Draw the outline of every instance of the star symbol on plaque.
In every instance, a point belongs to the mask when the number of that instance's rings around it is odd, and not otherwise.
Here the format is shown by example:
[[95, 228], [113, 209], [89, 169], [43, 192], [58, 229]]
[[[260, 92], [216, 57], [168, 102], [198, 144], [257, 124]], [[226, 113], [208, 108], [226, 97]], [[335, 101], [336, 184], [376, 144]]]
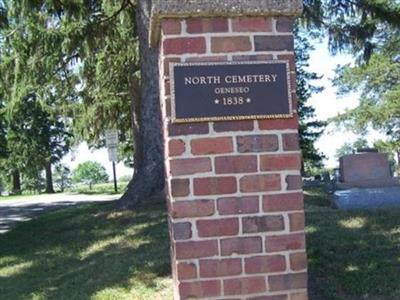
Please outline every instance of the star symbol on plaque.
[[246, 101], [247, 103], [251, 103], [251, 99], [249, 98], [247, 98]]
[[215, 104], [219, 104], [220, 103], [219, 99], [215, 99], [214, 102]]

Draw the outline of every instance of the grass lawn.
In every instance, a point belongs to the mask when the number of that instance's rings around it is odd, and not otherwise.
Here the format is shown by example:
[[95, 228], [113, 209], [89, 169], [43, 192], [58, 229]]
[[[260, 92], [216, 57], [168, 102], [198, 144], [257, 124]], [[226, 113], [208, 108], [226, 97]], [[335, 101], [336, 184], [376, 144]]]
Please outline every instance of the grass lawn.
[[[77, 207], [50, 213], [35, 220], [20, 224], [12, 231], [4, 235], [0, 235], [0, 299], [10, 300], [19, 299], [135, 299], [168, 300], [172, 299], [172, 282], [170, 275], [168, 235], [165, 208], [161, 207], [148, 208], [138, 212], [114, 213], [110, 204], [96, 204]], [[311, 300], [358, 300], [362, 299], [379, 300], [400, 300], [400, 210], [343, 212], [331, 209], [326, 195], [319, 189], [306, 190], [307, 239], [312, 293], [317, 296]]]
[[[73, 186], [65, 190], [66, 193], [73, 193], [93, 195], [101, 194], [105, 194], [110, 195], [124, 193], [128, 184], [129, 183], [125, 181], [117, 182], [118, 192], [119, 193], [115, 193], [114, 187], [114, 183], [109, 183], [97, 184], [92, 187], [92, 189], [89, 189], [89, 186], [81, 184]], [[0, 196], [0, 201], [7, 200], [16, 200], [33, 199], [31, 198], [37, 196], [46, 195], [44, 193], [40, 194], [36, 193], [31, 193], [27, 192], [20, 195]]]
[[370, 299], [375, 300], [400, 300], [400, 209], [368, 211], [355, 211], [347, 212], [330, 209], [327, 195], [319, 189], [306, 190], [306, 208], [307, 236], [309, 263], [309, 271], [312, 281], [312, 289], [320, 296], [316, 299], [327, 300], [335, 299], [348, 300]]
[[96, 184], [92, 186], [92, 189], [89, 189], [89, 186], [83, 184], [75, 185], [67, 189], [67, 193], [68, 192], [83, 194], [117, 194], [125, 192], [127, 186], [129, 182], [123, 181], [117, 183], [118, 193], [115, 193], [114, 186], [113, 182], [108, 183]]
[[38, 196], [34, 194], [30, 194], [28, 195], [20, 195], [4, 196], [0, 196], [0, 201], [9, 200], [21, 200], [29, 198], [36, 196]]
[[119, 299], [144, 299], [163, 300], [172, 298], [170, 271], [168, 235], [165, 210], [160, 207], [144, 210], [140, 212], [130, 212], [114, 213], [110, 204], [98, 204], [78, 207], [50, 213], [39, 218], [19, 225], [9, 233], [0, 236], [0, 300], [33, 299]]

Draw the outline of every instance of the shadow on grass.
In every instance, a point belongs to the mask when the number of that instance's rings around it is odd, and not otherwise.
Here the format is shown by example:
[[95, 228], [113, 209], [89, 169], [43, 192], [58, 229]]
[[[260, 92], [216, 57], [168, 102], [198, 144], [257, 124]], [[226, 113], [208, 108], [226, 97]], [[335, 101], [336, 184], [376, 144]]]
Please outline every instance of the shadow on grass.
[[[391, 300], [400, 299], [400, 209], [388, 210], [340, 211], [327, 208], [323, 210], [306, 210], [308, 257], [309, 255], [309, 270], [312, 288], [318, 292], [310, 300], [317, 299], [329, 300], [333, 299], [348, 300], [364, 299], [383, 300]], [[314, 197], [306, 194], [306, 208], [311, 204], [312, 209], [315, 205], [323, 207], [326, 201], [320, 198], [319, 203], [315, 197], [319, 192], [314, 191]]]
[[0, 237], [0, 299], [90, 299], [98, 293], [108, 289], [120, 289], [128, 291], [135, 288], [146, 293], [148, 289], [156, 289], [157, 279], [169, 276], [170, 272], [168, 230], [165, 210], [161, 207], [134, 212], [112, 212], [112, 207], [107, 203], [63, 210], [17, 226], [14, 230]]

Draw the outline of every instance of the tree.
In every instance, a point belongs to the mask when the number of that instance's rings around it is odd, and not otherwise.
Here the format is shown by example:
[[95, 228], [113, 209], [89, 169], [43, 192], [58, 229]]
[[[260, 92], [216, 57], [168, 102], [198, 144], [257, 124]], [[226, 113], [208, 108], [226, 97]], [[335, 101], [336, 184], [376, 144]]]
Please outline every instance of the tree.
[[300, 124], [299, 131], [300, 146], [302, 151], [303, 164], [302, 169], [303, 174], [307, 173], [311, 170], [317, 168], [323, 168], [323, 163], [324, 155], [317, 150], [315, 146], [316, 140], [321, 136], [326, 125], [326, 122], [319, 121], [315, 119], [315, 109], [306, 103], [313, 93], [317, 93], [322, 91], [321, 87], [312, 86], [312, 82], [320, 78], [316, 73], [310, 72], [307, 69], [309, 66], [308, 62], [310, 57], [309, 53], [312, 47], [307, 37], [298, 24], [297, 25], [295, 31], [296, 41], [295, 45], [296, 61], [297, 85], [298, 108], [298, 112]]
[[[337, 117], [336, 121], [357, 132], [365, 132], [373, 128], [386, 135], [387, 146], [390, 146], [391, 151], [400, 152], [400, 58], [399, 54], [400, 44], [400, 3], [396, 1], [369, 1], [379, 10], [372, 12], [364, 12], [359, 23], [359, 35], [366, 34], [360, 37], [368, 46], [362, 58], [354, 65], [348, 65], [338, 68], [335, 83], [341, 95], [353, 91], [361, 93], [359, 105], [355, 108], [347, 111]], [[357, 15], [361, 15], [361, 11], [357, 11]]]
[[52, 178], [51, 164], [59, 161], [69, 148], [69, 143], [70, 135], [62, 119], [58, 120], [51, 117], [49, 113], [45, 111], [35, 94], [25, 97], [24, 101], [18, 101], [8, 109], [7, 124], [8, 122], [7, 139], [8, 155], [7, 164], [11, 169], [18, 170], [23, 170], [26, 175], [32, 176], [44, 169], [46, 174], [46, 193], [54, 193]]
[[62, 164], [57, 164], [55, 168], [54, 177], [54, 181], [56, 185], [61, 192], [64, 192], [65, 188], [69, 187], [70, 186], [72, 182], [71, 177], [71, 172], [69, 168]]
[[34, 6], [33, 1], [20, 2], [16, 1], [1, 1], [0, 36], [0, 93], [5, 104], [5, 119], [7, 123], [7, 169], [11, 170], [14, 183], [14, 190], [18, 192], [20, 188], [20, 174], [22, 170], [30, 174], [34, 174], [41, 168], [45, 169], [46, 175], [46, 192], [54, 192], [52, 181], [52, 172], [51, 165], [59, 160], [68, 151], [70, 136], [66, 118], [62, 117], [58, 101], [65, 98], [71, 98], [70, 87], [66, 85], [67, 77], [70, 84], [73, 78], [67, 74], [68, 70], [58, 71], [55, 67], [62, 57], [60, 50], [62, 41], [57, 33], [55, 20], [46, 16], [41, 10], [25, 13]]
[[83, 183], [89, 185], [89, 188], [92, 189], [93, 184], [109, 182], [108, 181], [109, 178], [104, 167], [100, 164], [96, 162], [91, 161], [87, 161], [78, 165], [76, 169], [73, 170], [72, 175], [72, 181], [75, 183]]
[[[39, 62], [47, 62], [41, 65], [46, 74], [55, 74], [60, 76], [45, 79], [62, 87], [71, 81], [75, 75], [81, 79], [78, 97], [69, 96], [68, 89], [61, 89], [67, 96], [61, 97], [66, 101], [60, 106], [73, 120], [74, 133], [76, 140], [87, 140], [93, 146], [104, 146], [103, 132], [108, 128], [117, 126], [121, 131], [120, 141], [131, 146], [124, 149], [126, 154], [132, 153], [135, 144], [134, 159], [135, 175], [121, 201], [123, 206], [133, 205], [148, 198], [151, 194], [162, 191], [164, 182], [161, 134], [161, 126], [158, 90], [157, 50], [148, 48], [148, 28], [151, 1], [139, 1], [138, 5], [133, 1], [128, 0], [112, 1], [96, 1], [86, 0], [81, 2], [69, 1], [64, 2], [39, 1], [5, 1], [7, 15], [13, 14], [13, 24], [23, 20], [25, 26], [19, 26], [38, 34], [32, 35], [32, 41], [29, 45], [33, 56]], [[7, 35], [16, 40], [17, 52], [24, 54], [24, 49], [19, 47], [19, 36], [11, 30], [7, 30]], [[35, 73], [31, 64], [24, 64], [24, 68], [18, 68], [26, 74]], [[144, 71], [139, 75], [139, 38], [141, 42], [141, 61]], [[53, 54], [50, 64], [42, 48], [49, 49]], [[140, 90], [140, 81], [147, 82]]]
[[363, 149], [368, 147], [368, 141], [364, 138], [358, 138], [355, 142], [351, 143], [345, 142], [341, 147], [337, 149], [335, 156], [338, 159], [343, 156], [353, 154], [357, 152], [357, 150]]
[[[34, 0], [30, 1], [5, 1], [20, 17], [33, 16], [26, 28], [35, 30], [36, 34], [29, 45], [33, 52], [41, 49], [39, 45], [44, 45], [54, 53], [53, 62], [42, 65], [48, 74], [58, 74], [59, 78], [51, 78], [53, 83], [60, 82], [70, 87], [77, 86], [65, 84], [76, 75], [81, 79], [78, 97], [62, 97], [65, 102], [61, 105], [69, 116], [73, 118], [76, 138], [90, 140], [92, 145], [102, 146], [104, 129], [115, 126], [115, 116], [119, 121], [118, 126], [121, 133], [120, 140], [128, 144], [134, 153], [135, 175], [121, 201], [121, 206], [132, 206], [162, 191], [164, 182], [163, 151], [158, 90], [158, 50], [148, 48], [149, 19], [151, 8], [151, 0], [94, 1], [90, 0], [76, 1], [57, 1]], [[343, 36], [336, 34], [341, 15], [346, 15], [346, 20], [350, 19], [352, 8], [356, 4], [367, 11], [377, 10], [383, 19], [386, 9], [377, 0], [361, 1], [329, 1], [305, 0], [305, 16], [309, 24], [321, 28], [328, 28], [332, 38], [331, 46]], [[46, 61], [43, 51], [37, 51], [37, 62]], [[31, 65], [23, 65], [22, 71], [32, 70]], [[341, 45], [350, 43], [353, 33]], [[45, 19], [40, 22], [34, 22], [38, 16]], [[139, 76], [139, 55], [142, 71]], [[68, 89], [60, 89], [68, 95]]]

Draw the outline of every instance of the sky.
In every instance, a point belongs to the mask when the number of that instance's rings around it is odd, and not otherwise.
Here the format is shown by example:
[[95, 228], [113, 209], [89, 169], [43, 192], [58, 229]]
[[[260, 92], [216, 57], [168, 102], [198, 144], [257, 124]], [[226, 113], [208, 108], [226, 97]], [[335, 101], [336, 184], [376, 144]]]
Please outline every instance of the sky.
[[[72, 170], [76, 168], [79, 164], [89, 160], [98, 162], [105, 167], [111, 181], [113, 175], [112, 168], [112, 163], [108, 159], [108, 153], [106, 148], [98, 150], [89, 150], [87, 143], [81, 143], [77, 148], [73, 149], [73, 151], [69, 153], [63, 158], [62, 163], [68, 165]], [[132, 176], [133, 172], [133, 169], [125, 167], [123, 163], [118, 163], [116, 166], [116, 177], [119, 178], [123, 176]]]
[[[321, 80], [316, 81], [316, 85], [324, 86], [324, 92], [313, 95], [308, 104], [312, 106], [316, 109], [316, 116], [318, 120], [327, 120], [341, 112], [356, 107], [358, 103], [358, 94], [350, 94], [344, 97], [338, 97], [336, 93], [336, 88], [332, 86], [332, 80], [335, 74], [334, 70], [339, 65], [347, 64], [352, 62], [352, 57], [348, 55], [340, 55], [332, 56], [328, 53], [327, 46], [327, 40], [315, 44], [315, 50], [310, 53], [310, 66], [309, 70], [323, 76]], [[326, 129], [324, 135], [316, 142], [316, 147], [326, 155], [325, 166], [330, 168], [337, 167], [338, 163], [335, 157], [336, 150], [346, 142], [353, 142], [358, 138], [355, 134], [338, 128], [331, 124]], [[73, 170], [80, 163], [89, 160], [97, 161], [103, 165], [112, 179], [112, 164], [108, 160], [107, 149], [95, 150], [89, 150], [86, 143], [82, 143], [74, 152], [69, 154], [63, 159], [63, 163], [68, 164]], [[133, 170], [124, 166], [123, 163], [119, 163], [116, 168], [117, 172], [117, 178], [128, 175], [132, 175]], [[372, 145], [373, 141], [381, 136], [375, 132], [366, 137]]]
[[[344, 96], [337, 96], [337, 90], [332, 84], [332, 80], [335, 75], [335, 70], [338, 65], [348, 64], [353, 62], [352, 56], [346, 55], [341, 55], [331, 56], [328, 51], [327, 40], [314, 45], [316, 49], [310, 53], [310, 66], [309, 70], [315, 72], [319, 75], [324, 75], [321, 80], [316, 81], [316, 85], [324, 87], [324, 91], [314, 95], [309, 99], [308, 104], [312, 106], [316, 109], [316, 119], [325, 121], [348, 109], [356, 107], [359, 102], [359, 94], [354, 93]], [[351, 132], [339, 128], [333, 124], [329, 124], [326, 129], [323, 135], [316, 143], [316, 147], [324, 153], [327, 157], [325, 161], [325, 166], [329, 168], [338, 167], [338, 162], [335, 156], [336, 150], [346, 142], [351, 143], [355, 141], [359, 136]], [[374, 141], [382, 137], [378, 132], [372, 132], [366, 137], [371, 147]]]

